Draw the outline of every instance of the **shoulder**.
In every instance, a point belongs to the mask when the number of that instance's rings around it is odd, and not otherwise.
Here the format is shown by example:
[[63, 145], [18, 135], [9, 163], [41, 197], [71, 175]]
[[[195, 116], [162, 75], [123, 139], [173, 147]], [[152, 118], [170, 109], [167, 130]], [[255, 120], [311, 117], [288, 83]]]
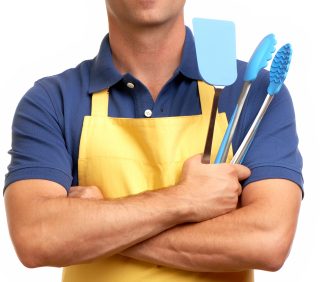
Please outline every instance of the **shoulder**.
[[[42, 78], [36, 81], [33, 85], [22, 98], [17, 109], [17, 113], [21, 111], [25, 112], [26, 111], [33, 115], [37, 114], [36, 108], [53, 116], [61, 126], [64, 124], [67, 116], [66, 109], [70, 112], [70, 116], [79, 110], [76, 106], [81, 104], [82, 108], [88, 104], [89, 100], [87, 102], [88, 95], [89, 81], [92, 63], [92, 60], [88, 60], [81, 63], [77, 66], [64, 71], [62, 73]], [[32, 108], [32, 113], [28, 110]]]
[[[35, 86], [42, 88], [53, 101], [61, 99], [64, 100], [72, 97], [76, 92], [78, 96], [80, 92], [85, 92], [89, 89], [90, 71], [91, 73], [92, 60], [81, 62], [77, 67], [68, 69], [61, 73], [51, 76], [42, 78], [35, 82]], [[76, 98], [75, 96], [71, 98]]]
[[[264, 179], [288, 179], [302, 187], [303, 186], [302, 169], [302, 158], [298, 148], [298, 138], [296, 130], [294, 109], [291, 97], [287, 87], [284, 84], [278, 94], [274, 97], [265, 114], [244, 160], [243, 164], [250, 168], [252, 172], [251, 176], [244, 182], [244, 185]], [[249, 129], [268, 94], [267, 90], [269, 83], [269, 71], [263, 69], [259, 73], [255, 81], [253, 81], [242, 111], [235, 133], [232, 143], [234, 151], [237, 150]], [[243, 78], [247, 63], [238, 61], [238, 77], [236, 82], [232, 85], [226, 88], [222, 95], [223, 99], [222, 103], [223, 107], [227, 114], [228, 118], [230, 118], [234, 110], [243, 86]]]
[[12, 126], [12, 147], [10, 151], [11, 160], [5, 182], [5, 186], [19, 180], [32, 178], [39, 179], [46, 179], [59, 183], [68, 189], [73, 178], [72, 171], [74, 155], [77, 150], [83, 117], [86, 113], [85, 111], [89, 109], [90, 99], [87, 93], [91, 61], [85, 61], [75, 68], [69, 69], [60, 74], [40, 79], [34, 85], [21, 99], [16, 110]]

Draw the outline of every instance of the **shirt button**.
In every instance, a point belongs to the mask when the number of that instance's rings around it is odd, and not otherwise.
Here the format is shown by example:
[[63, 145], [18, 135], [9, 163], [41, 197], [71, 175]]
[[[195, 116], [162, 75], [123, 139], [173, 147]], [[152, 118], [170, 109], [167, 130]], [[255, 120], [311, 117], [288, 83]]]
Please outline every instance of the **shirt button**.
[[148, 118], [152, 116], [152, 111], [149, 109], [147, 109], [147, 111], [146, 109], [144, 113], [145, 117], [149, 117]]
[[129, 82], [126, 84], [128, 88], [132, 89], [136, 86], [131, 82]]

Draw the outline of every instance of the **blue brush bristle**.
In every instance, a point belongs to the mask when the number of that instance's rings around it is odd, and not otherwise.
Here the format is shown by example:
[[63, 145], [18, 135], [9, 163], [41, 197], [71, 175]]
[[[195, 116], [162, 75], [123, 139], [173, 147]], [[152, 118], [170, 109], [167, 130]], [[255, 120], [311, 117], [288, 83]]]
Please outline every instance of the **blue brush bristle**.
[[291, 61], [292, 53], [292, 49], [290, 44], [286, 44], [280, 48], [273, 59], [270, 71], [270, 82], [268, 88], [268, 93], [269, 95], [273, 95], [277, 94], [280, 90], [286, 77], [289, 67]]

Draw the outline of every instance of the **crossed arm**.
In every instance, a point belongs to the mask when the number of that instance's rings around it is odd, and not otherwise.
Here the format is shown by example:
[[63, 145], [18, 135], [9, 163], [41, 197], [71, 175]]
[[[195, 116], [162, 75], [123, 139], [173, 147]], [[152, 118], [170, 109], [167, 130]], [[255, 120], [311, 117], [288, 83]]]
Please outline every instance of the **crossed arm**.
[[[93, 187], [84, 187], [71, 193], [73, 197], [67, 195], [64, 188], [53, 182], [42, 180], [29, 180], [17, 182], [8, 187], [5, 196], [9, 229], [17, 252], [22, 262], [29, 267], [34, 267], [46, 265], [63, 266], [85, 262], [103, 256], [109, 256], [117, 253], [140, 260], [185, 270], [218, 272], [225, 271], [238, 271], [255, 268], [273, 271], [279, 269], [287, 257], [295, 231], [302, 193], [297, 185], [287, 180], [274, 179], [257, 182], [248, 185], [241, 195], [240, 209], [225, 209], [201, 204], [201, 200], [205, 201], [205, 194], [199, 196], [188, 191], [190, 197], [181, 199], [187, 193], [180, 187], [173, 187], [156, 192], [145, 193], [135, 196], [117, 200], [101, 200], [98, 194], [92, 196]], [[223, 202], [225, 206], [232, 205], [230, 188], [217, 197], [212, 199], [211, 203]], [[219, 178], [221, 174], [220, 170], [218, 178], [213, 179], [215, 183], [221, 182], [216, 188], [224, 186]], [[203, 169], [197, 175], [203, 179]], [[204, 210], [190, 208], [197, 205]], [[208, 190], [203, 183], [203, 191]], [[215, 194], [209, 190], [208, 195]], [[206, 170], [210, 166], [202, 167]], [[197, 188], [197, 194], [201, 189]]]
[[301, 192], [298, 186], [287, 180], [274, 179], [252, 183], [243, 191], [241, 199], [241, 208], [216, 218], [196, 224], [189, 224], [175, 227], [154, 237], [126, 250], [123, 255], [140, 260], [185, 270], [210, 272], [239, 271], [247, 269], [259, 269], [273, 271], [280, 269], [288, 255], [295, 232], [301, 198]]

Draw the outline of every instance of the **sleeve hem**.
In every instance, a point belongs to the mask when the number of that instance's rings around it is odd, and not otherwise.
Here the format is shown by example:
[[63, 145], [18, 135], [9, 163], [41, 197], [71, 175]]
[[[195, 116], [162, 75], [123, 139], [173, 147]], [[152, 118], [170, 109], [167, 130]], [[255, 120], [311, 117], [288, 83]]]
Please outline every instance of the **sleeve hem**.
[[20, 180], [35, 179], [40, 179], [52, 181], [57, 183], [61, 185], [68, 191], [71, 185], [72, 180], [71, 176], [66, 174], [60, 170], [53, 168], [33, 167], [31, 168], [25, 168], [16, 170], [11, 172], [6, 175], [5, 184], [3, 191], [3, 193], [4, 193], [7, 187], [11, 184], [15, 182]]
[[260, 166], [251, 169], [251, 176], [242, 183], [244, 188], [245, 187], [252, 182], [254, 182], [267, 179], [286, 179], [291, 181], [297, 184], [300, 188], [302, 193], [302, 197], [304, 197], [303, 180], [302, 174], [294, 170], [283, 167], [277, 166]]

